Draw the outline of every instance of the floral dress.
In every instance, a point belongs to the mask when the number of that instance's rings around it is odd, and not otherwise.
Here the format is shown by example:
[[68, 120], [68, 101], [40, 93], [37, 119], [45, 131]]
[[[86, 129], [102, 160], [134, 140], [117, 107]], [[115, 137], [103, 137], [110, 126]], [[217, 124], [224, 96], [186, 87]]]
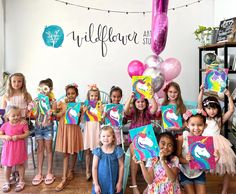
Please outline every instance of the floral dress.
[[[154, 179], [152, 184], [148, 185], [148, 194], [181, 194], [181, 192], [179, 184], [177, 177], [175, 181], [173, 181], [169, 180], [165, 171], [160, 162], [158, 158], [154, 158], [152, 159], [148, 159], [147, 164], [146, 162], [146, 167], [150, 167], [154, 168]], [[179, 159], [175, 155], [167, 165], [171, 168], [176, 167], [178, 168], [179, 164]]]

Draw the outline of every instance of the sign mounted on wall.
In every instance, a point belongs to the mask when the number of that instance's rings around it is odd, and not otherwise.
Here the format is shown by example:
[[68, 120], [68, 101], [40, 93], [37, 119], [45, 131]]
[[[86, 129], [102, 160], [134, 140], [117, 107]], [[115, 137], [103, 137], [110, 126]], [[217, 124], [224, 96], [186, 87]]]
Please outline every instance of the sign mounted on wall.
[[220, 22], [219, 30], [217, 38], [217, 42], [226, 41], [227, 41], [229, 37], [227, 36], [231, 35], [231, 32], [232, 34], [235, 29], [236, 31], [236, 18], [229, 18], [231, 19], [227, 19]]

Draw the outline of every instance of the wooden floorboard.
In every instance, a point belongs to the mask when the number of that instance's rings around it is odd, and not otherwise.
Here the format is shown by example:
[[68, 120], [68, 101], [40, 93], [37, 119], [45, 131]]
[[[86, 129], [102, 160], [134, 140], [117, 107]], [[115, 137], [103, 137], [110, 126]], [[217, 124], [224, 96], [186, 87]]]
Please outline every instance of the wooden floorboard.
[[[76, 167], [75, 176], [74, 180], [71, 181], [63, 191], [59, 192], [54, 191], [54, 189], [61, 180], [62, 168], [62, 156], [56, 153], [54, 156], [54, 162], [53, 167], [56, 178], [55, 182], [51, 185], [46, 185], [43, 183], [38, 186], [32, 186], [31, 181], [34, 176], [37, 172], [33, 167], [32, 161], [30, 155], [29, 156], [28, 168], [26, 171], [25, 182], [26, 180], [26, 185], [25, 189], [20, 193], [24, 194], [33, 194], [37, 193], [44, 194], [54, 194], [58, 193], [69, 194], [87, 194], [91, 193], [92, 181], [86, 181], [85, 176], [85, 165], [84, 161], [79, 161]], [[212, 194], [219, 194], [221, 186], [222, 186], [223, 178], [218, 176], [207, 175], [207, 193]], [[145, 189], [146, 185], [145, 181], [143, 180], [141, 172], [139, 172], [137, 178], [140, 191], [142, 191]], [[230, 189], [228, 194], [236, 194], [236, 177], [232, 177], [230, 185]], [[3, 171], [0, 167], [0, 188], [4, 182]], [[125, 194], [132, 194], [132, 189], [127, 187]], [[12, 186], [12, 190], [8, 193], [14, 193], [14, 186]], [[130, 176], [127, 185], [130, 185]], [[46, 172], [46, 168], [44, 168], [43, 171]]]

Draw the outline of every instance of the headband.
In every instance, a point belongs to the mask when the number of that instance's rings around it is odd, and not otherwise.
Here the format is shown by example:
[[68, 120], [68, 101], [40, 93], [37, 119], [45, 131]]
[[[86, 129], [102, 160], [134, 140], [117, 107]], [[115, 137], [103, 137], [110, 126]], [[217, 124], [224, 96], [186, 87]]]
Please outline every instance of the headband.
[[202, 109], [190, 109], [186, 111], [183, 115], [184, 120], [188, 120], [191, 116], [195, 116], [195, 115], [199, 114], [205, 117], [207, 117], [207, 116], [206, 112]]
[[98, 90], [97, 85], [95, 84], [92, 84], [90, 85], [87, 86], [91, 89], [89, 90]]
[[65, 88], [66, 91], [69, 87], [74, 87], [78, 89], [78, 85], [75, 83], [70, 83], [72, 84], [68, 84]]
[[206, 100], [204, 101], [203, 102], [203, 106], [205, 107], [209, 105], [210, 103], [219, 105], [219, 102], [211, 100]]

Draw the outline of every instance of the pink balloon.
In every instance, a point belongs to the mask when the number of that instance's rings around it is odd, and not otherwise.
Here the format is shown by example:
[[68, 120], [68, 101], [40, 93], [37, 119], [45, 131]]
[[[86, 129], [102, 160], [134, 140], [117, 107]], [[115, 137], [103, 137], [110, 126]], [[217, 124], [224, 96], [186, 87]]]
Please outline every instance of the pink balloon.
[[161, 62], [161, 67], [162, 71], [164, 74], [166, 80], [169, 81], [175, 78], [180, 74], [181, 70], [181, 65], [180, 61], [174, 58], [170, 58], [166, 59], [162, 64]]
[[167, 15], [168, 5], [169, 0], [153, 0], [152, 9], [152, 21], [151, 40], [151, 47], [153, 51], [156, 55], [158, 55], [164, 50], [166, 43], [168, 28], [168, 19]]
[[131, 76], [141, 76], [146, 68], [146, 65], [145, 65], [141, 62], [137, 60], [134, 60], [130, 62], [128, 66], [128, 73], [131, 78], [133, 77]]

